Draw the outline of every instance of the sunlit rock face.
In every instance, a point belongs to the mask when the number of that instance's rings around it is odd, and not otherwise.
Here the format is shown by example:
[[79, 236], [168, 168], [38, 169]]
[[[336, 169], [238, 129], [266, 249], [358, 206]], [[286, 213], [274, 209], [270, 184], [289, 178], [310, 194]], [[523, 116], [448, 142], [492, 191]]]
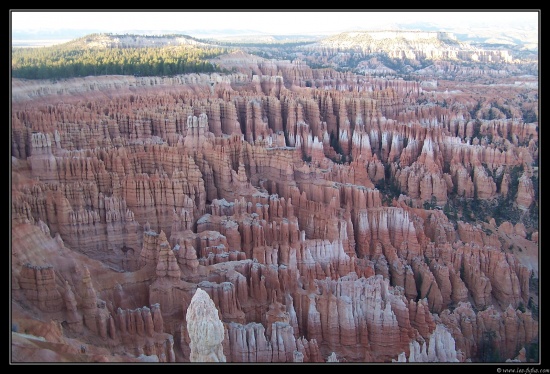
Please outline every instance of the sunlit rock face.
[[[305, 61], [266, 59], [242, 52], [222, 56], [215, 60], [233, 74], [193, 74], [171, 77], [87, 77], [57, 82], [13, 80], [11, 143], [11, 240], [12, 358], [19, 362], [346, 362], [484, 362], [519, 358], [528, 363], [538, 338], [538, 230], [534, 207], [538, 207], [538, 123], [524, 123], [518, 97], [534, 98], [535, 89], [509, 83], [508, 67], [501, 72], [458, 69], [456, 63], [434, 62], [424, 73], [461, 75], [464, 80], [406, 80], [310, 68]], [[437, 54], [425, 47], [445, 36], [431, 33], [407, 40], [407, 59]], [[303, 59], [332, 61], [341, 39], [306, 51]], [[483, 80], [489, 75], [507, 90], [471, 83], [466, 78]], [[481, 60], [507, 61], [507, 55], [494, 52], [475, 55]], [[389, 34], [365, 35], [375, 45], [383, 46]], [[363, 65], [385, 71], [378, 60]], [[474, 56], [450, 51], [462, 59]]]
[[198, 288], [192, 298], [186, 314], [187, 328], [188, 333], [191, 340], [190, 345], [190, 362], [226, 362], [223, 352], [222, 342], [224, 338], [224, 327], [218, 316], [218, 312], [214, 304], [206, 292]]

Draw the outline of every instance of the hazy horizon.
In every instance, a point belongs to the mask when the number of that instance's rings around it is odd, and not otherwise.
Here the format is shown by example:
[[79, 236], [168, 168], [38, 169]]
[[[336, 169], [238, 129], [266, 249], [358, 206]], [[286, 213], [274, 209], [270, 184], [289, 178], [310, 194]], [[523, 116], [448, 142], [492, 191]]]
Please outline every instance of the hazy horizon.
[[24, 37], [61, 34], [84, 36], [90, 32], [123, 33], [139, 30], [148, 33], [156, 33], [173, 32], [187, 34], [212, 34], [228, 32], [258, 33], [277, 35], [303, 35], [326, 34], [357, 30], [373, 30], [403, 26], [430, 28], [440, 28], [442, 32], [454, 29], [473, 32], [491, 28], [505, 29], [510, 28], [529, 30], [538, 29], [539, 15], [538, 10], [524, 11], [414, 11], [380, 11], [376, 10], [334, 11], [199, 11], [192, 10], [152, 11], [42, 11], [11, 10], [10, 18], [12, 37], [25, 36]]

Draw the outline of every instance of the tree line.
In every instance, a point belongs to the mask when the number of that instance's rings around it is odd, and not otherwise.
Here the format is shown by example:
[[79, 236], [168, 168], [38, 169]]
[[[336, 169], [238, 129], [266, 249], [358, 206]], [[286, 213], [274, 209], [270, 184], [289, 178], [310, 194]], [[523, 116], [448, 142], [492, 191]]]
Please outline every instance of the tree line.
[[205, 73], [221, 71], [220, 67], [206, 60], [227, 53], [227, 49], [222, 47], [177, 46], [163, 47], [139, 47], [92, 49], [80, 49], [62, 45], [42, 48], [12, 48], [12, 77], [30, 79], [50, 79], [105, 75], [163, 76], [192, 73]]

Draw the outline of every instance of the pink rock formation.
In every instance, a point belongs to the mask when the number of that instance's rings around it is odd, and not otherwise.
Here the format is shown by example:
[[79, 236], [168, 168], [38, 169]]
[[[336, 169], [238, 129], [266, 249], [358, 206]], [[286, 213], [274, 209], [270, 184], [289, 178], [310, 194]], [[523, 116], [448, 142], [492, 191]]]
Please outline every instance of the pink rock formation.
[[[212, 59], [235, 74], [189, 74], [171, 77], [86, 77], [55, 83], [13, 79], [12, 86], [11, 169], [11, 260], [12, 324], [12, 356], [15, 361], [73, 362], [185, 362], [203, 360], [235, 362], [366, 362], [417, 361], [448, 362], [483, 361], [488, 352], [500, 352], [502, 360], [513, 359], [539, 337], [537, 312], [538, 296], [529, 286], [538, 274], [538, 233], [533, 214], [488, 217], [503, 198], [511, 209], [530, 210], [535, 202], [538, 152], [538, 124], [520, 120], [529, 103], [517, 104], [522, 94], [534, 99], [537, 90], [509, 84], [504, 71], [480, 70], [442, 61], [423, 71], [456, 75], [460, 81], [417, 82], [311, 68], [303, 60], [279, 61], [238, 52]], [[327, 47], [320, 57], [302, 53], [305, 60], [326, 65], [352, 57]], [[483, 80], [491, 73], [499, 85], [470, 84], [468, 78]], [[212, 321], [211, 329], [201, 335], [197, 323], [205, 315]], [[480, 52], [479, 59], [507, 60], [502, 54]], [[463, 208], [474, 201], [482, 208], [467, 217]], [[197, 350], [200, 338], [207, 338], [208, 350]], [[486, 100], [508, 108], [512, 118]], [[524, 171], [518, 181], [511, 180], [520, 166]], [[196, 309], [199, 296], [208, 309]], [[379, 61], [370, 61], [380, 71]]]
[[529, 209], [534, 199], [534, 190], [531, 179], [530, 179], [525, 172], [519, 179], [518, 189], [517, 194], [515, 200], [519, 208], [525, 210]]
[[461, 357], [461, 352], [455, 350], [455, 341], [447, 329], [439, 323], [432, 334], [431, 334], [428, 342], [424, 341], [421, 346], [416, 340], [410, 343], [408, 360], [404, 352], [398, 356], [398, 360], [392, 360], [395, 362], [461, 362], [457, 357]]
[[41, 311], [49, 312], [58, 311], [62, 309], [63, 302], [62, 297], [56, 287], [56, 281], [53, 266], [33, 266], [27, 263], [22, 267], [19, 280], [19, 286], [24, 292], [28, 300], [36, 304]]

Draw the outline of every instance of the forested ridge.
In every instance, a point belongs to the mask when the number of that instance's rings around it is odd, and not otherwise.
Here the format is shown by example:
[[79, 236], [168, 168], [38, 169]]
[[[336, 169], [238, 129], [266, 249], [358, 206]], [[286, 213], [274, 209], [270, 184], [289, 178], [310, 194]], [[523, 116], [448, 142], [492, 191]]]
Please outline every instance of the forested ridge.
[[[66, 43], [49, 47], [35, 48], [12, 48], [12, 77], [16, 78], [37, 79], [49, 79], [104, 75], [127, 75], [148, 76], [153, 75], [166, 76], [178, 74], [195, 73], [221, 71], [221, 69], [206, 60], [228, 52], [227, 48], [214, 46], [186, 44], [182, 45], [166, 45], [141, 47], [123, 43], [118, 45], [90, 46], [91, 42], [106, 34], [95, 34]], [[155, 36], [140, 36], [124, 35], [125, 38], [155, 38]], [[175, 39], [176, 35], [162, 36]], [[110, 37], [117, 37], [112, 35], [106, 35]], [[184, 36], [180, 38], [189, 38]]]

